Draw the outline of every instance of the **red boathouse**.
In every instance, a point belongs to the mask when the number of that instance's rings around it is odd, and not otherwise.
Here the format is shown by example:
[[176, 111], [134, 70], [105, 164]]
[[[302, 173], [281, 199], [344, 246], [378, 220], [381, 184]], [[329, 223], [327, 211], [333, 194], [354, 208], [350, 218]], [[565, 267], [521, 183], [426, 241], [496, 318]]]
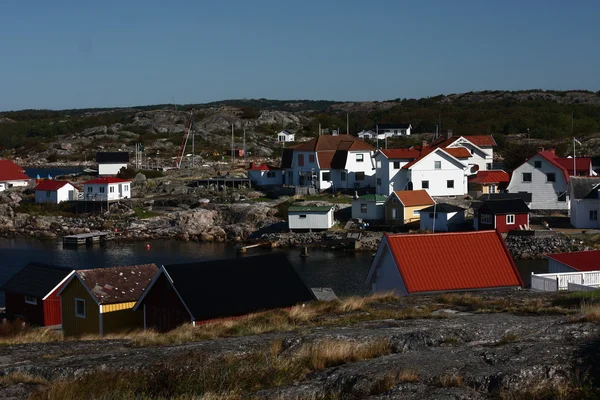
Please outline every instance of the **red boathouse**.
[[475, 230], [489, 230], [494, 229], [500, 233], [506, 233], [512, 230], [525, 229], [529, 226], [529, 216], [530, 208], [520, 199], [508, 199], [504, 200], [489, 200], [483, 203], [474, 213], [474, 226]]

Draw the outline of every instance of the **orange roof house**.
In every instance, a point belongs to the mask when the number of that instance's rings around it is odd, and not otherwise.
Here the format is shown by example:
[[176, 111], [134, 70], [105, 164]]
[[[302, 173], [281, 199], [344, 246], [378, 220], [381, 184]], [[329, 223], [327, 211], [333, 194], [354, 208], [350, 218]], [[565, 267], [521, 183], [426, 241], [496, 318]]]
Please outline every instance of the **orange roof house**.
[[420, 210], [435, 204], [435, 202], [431, 197], [426, 190], [404, 190], [402, 191], [395, 191], [390, 194], [384, 206], [386, 223], [390, 225], [403, 225], [420, 221]]
[[488, 170], [486, 171], [480, 171], [474, 176], [469, 179], [469, 190], [482, 192], [482, 194], [488, 194], [499, 193], [500, 190], [504, 190], [510, 181], [510, 175], [506, 172], [502, 170]]
[[[381, 242], [367, 277], [366, 282], [371, 284], [373, 292], [394, 291], [401, 295], [407, 295], [459, 291], [513, 288], [525, 286], [505, 243], [500, 234], [494, 231], [480, 231], [476, 232], [426, 234], [385, 234]], [[473, 257], [474, 252], [485, 254], [485, 257]]]

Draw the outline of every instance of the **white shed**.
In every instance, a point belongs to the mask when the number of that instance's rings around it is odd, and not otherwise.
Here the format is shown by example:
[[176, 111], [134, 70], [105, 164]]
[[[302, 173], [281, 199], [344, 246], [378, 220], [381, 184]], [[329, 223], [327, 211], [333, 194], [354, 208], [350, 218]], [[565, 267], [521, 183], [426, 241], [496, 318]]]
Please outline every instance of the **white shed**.
[[387, 196], [376, 194], [367, 194], [352, 200], [352, 218], [370, 221], [379, 220], [385, 220], [385, 201], [387, 200]]
[[294, 142], [295, 138], [295, 133], [294, 135], [293, 131], [287, 130], [283, 130], [277, 134], [277, 141], [280, 142]]
[[456, 231], [458, 227], [465, 222], [465, 209], [449, 204], [441, 203], [430, 207], [420, 210], [420, 229], [425, 230], [438, 232], [445, 231]]
[[297, 230], [327, 230], [334, 226], [334, 216], [333, 207], [325, 206], [292, 206], [288, 208], [288, 223], [290, 231]]
[[77, 200], [78, 193], [78, 189], [68, 181], [54, 180], [44, 180], [35, 187], [35, 203], [46, 203], [57, 204], [64, 201], [72, 201]]
[[281, 168], [265, 164], [255, 165], [251, 164], [247, 171], [249, 178], [254, 186], [265, 186], [282, 185], [283, 181], [282, 169]]

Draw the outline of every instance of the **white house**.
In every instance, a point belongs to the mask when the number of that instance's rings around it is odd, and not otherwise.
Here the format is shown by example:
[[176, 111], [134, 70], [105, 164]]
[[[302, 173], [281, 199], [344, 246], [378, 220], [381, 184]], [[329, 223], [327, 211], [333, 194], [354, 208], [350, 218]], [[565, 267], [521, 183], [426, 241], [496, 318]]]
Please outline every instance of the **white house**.
[[375, 131], [371, 130], [364, 130], [360, 132], [356, 135], [362, 140], [376, 140], [374, 139], [384, 140], [386, 136], [386, 134], [382, 132], [378, 134]]
[[590, 158], [577, 158], [575, 172], [573, 168], [574, 160], [571, 158], [558, 158], [552, 149], [539, 152], [527, 160], [513, 171], [507, 190], [509, 193], [526, 192], [532, 194], [531, 210], [569, 210], [568, 191], [569, 176], [576, 174], [586, 176], [593, 174]]
[[377, 194], [367, 194], [354, 198], [352, 201], [352, 218], [356, 219], [360, 219], [368, 221], [380, 221], [385, 219], [385, 203], [388, 197]]
[[377, 132], [380, 134], [384, 134], [384, 138], [386, 137], [403, 136], [410, 136], [412, 127], [411, 124], [378, 124], [373, 126], [372, 130]]
[[468, 150], [470, 154], [467, 160], [467, 164], [472, 167], [472, 172], [479, 170], [490, 170], [494, 169], [494, 147], [497, 145], [492, 135], [479, 135], [457, 136], [452, 136], [452, 131], [449, 130], [445, 136], [437, 139], [431, 143], [431, 147], [452, 148], [464, 148]]
[[382, 150], [375, 156], [376, 168], [376, 190], [378, 194], [386, 195], [399, 190], [411, 190], [426, 189], [430, 196], [464, 196], [468, 191], [468, 180], [469, 170], [465, 161], [469, 155], [467, 150], [463, 148], [436, 148], [424, 147], [420, 150], [412, 149]]
[[98, 165], [98, 175], [116, 175], [123, 167], [127, 168], [129, 161], [129, 152], [96, 152], [96, 161]]
[[461, 225], [465, 223], [465, 209], [454, 205], [444, 203], [440, 203], [420, 210], [420, 229], [436, 232], [449, 231], [456, 231]]
[[46, 203], [57, 204], [64, 201], [73, 201], [78, 199], [78, 189], [68, 181], [52, 180], [48, 179], [41, 182], [34, 188], [35, 194], [35, 203]]
[[29, 186], [30, 178], [25, 174], [23, 169], [16, 164], [10, 160], [3, 159], [5, 160], [0, 160], [0, 191], [2, 191], [12, 187], [20, 187]]
[[281, 166], [284, 172], [283, 183], [295, 186], [310, 186], [320, 190], [328, 190], [367, 188], [374, 187], [375, 181], [375, 173], [374, 162], [372, 158], [375, 148], [353, 136], [344, 134], [335, 136], [323, 135], [309, 141], [296, 146], [284, 149], [282, 157]]
[[297, 230], [327, 230], [334, 226], [334, 214], [333, 207], [325, 206], [290, 206], [288, 209], [288, 224], [290, 231]]
[[600, 221], [599, 217], [600, 211], [600, 178], [596, 177], [575, 177], [571, 176], [569, 184], [570, 202], [570, 222], [575, 228], [582, 229], [600, 229]]
[[251, 163], [247, 171], [248, 173], [248, 177], [251, 181], [253, 185], [258, 187], [265, 186], [282, 185], [282, 169], [280, 168], [265, 164], [255, 165]]
[[131, 181], [113, 177], [103, 177], [88, 181], [83, 184], [83, 192], [79, 194], [79, 199], [89, 201], [109, 201], [125, 199], [132, 197], [131, 186]]
[[277, 135], [277, 141], [280, 142], [294, 142], [295, 138], [295, 134], [291, 131], [289, 130], [281, 130]]

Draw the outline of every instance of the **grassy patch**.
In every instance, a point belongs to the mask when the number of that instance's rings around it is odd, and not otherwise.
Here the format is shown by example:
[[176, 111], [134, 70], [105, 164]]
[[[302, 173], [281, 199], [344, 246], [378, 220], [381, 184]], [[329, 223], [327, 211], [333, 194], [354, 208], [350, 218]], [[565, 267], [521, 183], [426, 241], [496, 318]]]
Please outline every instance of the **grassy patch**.
[[525, 298], [497, 297], [487, 298], [482, 295], [475, 295], [471, 293], [448, 293], [437, 296], [437, 301], [444, 304], [448, 304], [465, 308], [469, 311], [479, 313], [509, 312], [519, 314], [571, 314], [573, 311], [544, 300], [540, 298], [532, 299]]
[[42, 377], [36, 376], [21, 372], [14, 372], [0, 377], [0, 387], [4, 387], [13, 385], [18, 384], [39, 384], [43, 385], [48, 383], [48, 381]]
[[0, 324], [0, 345], [7, 345], [37, 342], [53, 342], [62, 340], [62, 332], [54, 329], [44, 328], [34, 328], [26, 324], [21, 320], [17, 320], [13, 321], [7, 321]]
[[325, 194], [321, 194], [323, 195], [319, 195], [303, 196], [298, 198], [307, 201], [319, 201], [332, 203], [339, 204], [350, 204], [352, 201], [352, 197], [347, 195], [337, 194], [339, 195]]
[[578, 307], [582, 305], [582, 303], [600, 303], [600, 290], [596, 290], [592, 291], [580, 291], [576, 292], [562, 293], [558, 294], [556, 298], [552, 302], [553, 306], [568, 307]]
[[161, 214], [151, 211], [147, 211], [145, 210], [141, 207], [132, 207], [135, 212], [134, 216], [140, 219], [145, 219], [155, 217]]
[[507, 332], [509, 333], [505, 333], [502, 337], [497, 343], [498, 346], [500, 346], [514, 342], [519, 340], [520, 337], [517, 335], [513, 333]]
[[445, 374], [447, 375], [440, 376], [437, 383], [439, 387], [442, 387], [446, 388], [451, 387], [462, 387], [464, 384], [462, 376], [455, 374]]

